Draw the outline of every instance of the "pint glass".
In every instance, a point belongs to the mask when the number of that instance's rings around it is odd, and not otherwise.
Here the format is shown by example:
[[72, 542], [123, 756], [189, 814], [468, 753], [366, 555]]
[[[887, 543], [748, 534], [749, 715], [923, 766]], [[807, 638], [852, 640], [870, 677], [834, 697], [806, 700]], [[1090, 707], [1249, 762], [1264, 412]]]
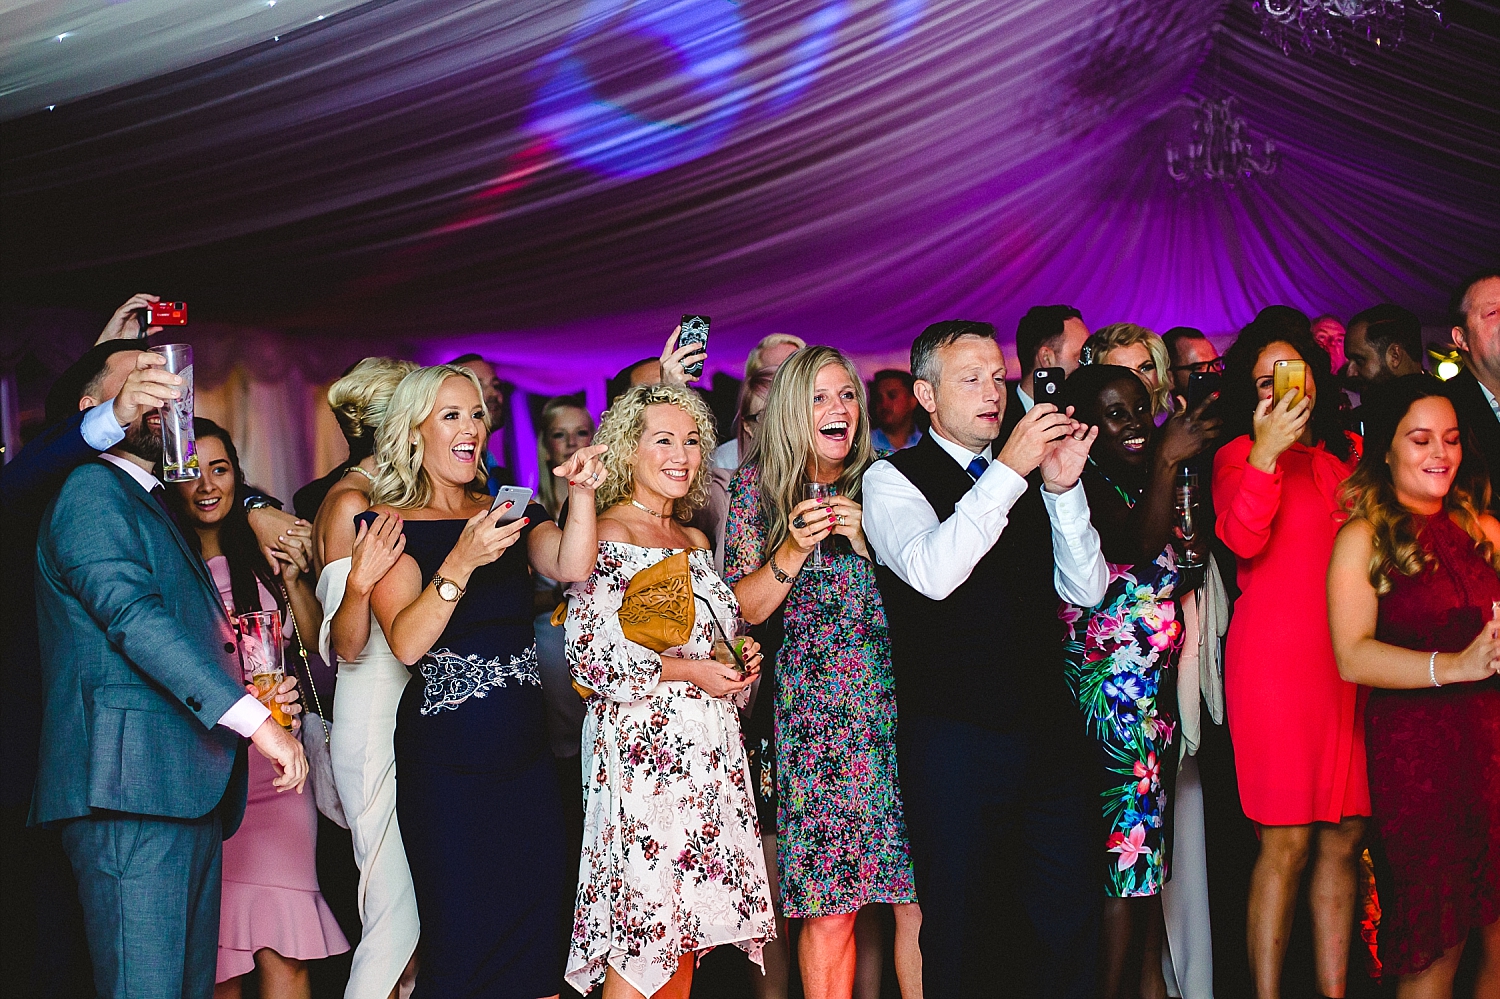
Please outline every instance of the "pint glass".
[[152, 347], [151, 351], [166, 358], [166, 370], [182, 377], [185, 382], [181, 397], [158, 409], [163, 448], [162, 463], [164, 480], [168, 482], [186, 481], [199, 478], [200, 472], [196, 452], [193, 426], [194, 412], [193, 359], [192, 346], [184, 344], [167, 344]]
[[237, 627], [240, 637], [240, 653], [245, 674], [256, 689], [256, 696], [271, 712], [273, 720], [289, 730], [293, 722], [282, 706], [273, 699], [276, 689], [285, 677], [284, 651], [280, 613], [276, 610], [245, 613], [237, 617]]

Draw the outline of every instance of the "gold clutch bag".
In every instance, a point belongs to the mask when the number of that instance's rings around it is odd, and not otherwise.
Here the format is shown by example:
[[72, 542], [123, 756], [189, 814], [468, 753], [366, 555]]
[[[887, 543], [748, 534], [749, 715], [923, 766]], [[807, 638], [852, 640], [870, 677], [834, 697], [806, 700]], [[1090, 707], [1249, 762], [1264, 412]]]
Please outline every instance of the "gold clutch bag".
[[618, 614], [624, 636], [631, 641], [658, 652], [684, 644], [690, 639], [695, 621], [695, 608], [689, 568], [688, 552], [684, 550], [636, 573], [629, 582]]

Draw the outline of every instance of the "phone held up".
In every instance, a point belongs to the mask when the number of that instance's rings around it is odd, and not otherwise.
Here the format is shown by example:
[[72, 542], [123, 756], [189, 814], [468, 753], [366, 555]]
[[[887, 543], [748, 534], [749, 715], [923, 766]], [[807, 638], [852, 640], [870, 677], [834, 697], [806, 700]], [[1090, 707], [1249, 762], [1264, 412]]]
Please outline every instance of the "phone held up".
[[1206, 371], [1194, 371], [1189, 373], [1186, 400], [1187, 411], [1191, 413], [1211, 395], [1220, 389], [1221, 376], [1218, 372]]
[[1034, 403], [1046, 402], [1054, 404], [1058, 403], [1066, 376], [1065, 370], [1060, 367], [1048, 367], [1037, 369], [1033, 375], [1033, 381]]
[[513, 522], [523, 515], [532, 496], [532, 490], [526, 487], [518, 486], [501, 486], [491, 505], [491, 512], [497, 512], [507, 502], [511, 502], [511, 506], [503, 512], [496, 524], [497, 526]]
[[[705, 347], [708, 340], [710, 327], [710, 317], [701, 315], [685, 315], [681, 317], [680, 328], [677, 340], [677, 348], [690, 344], [699, 344]], [[684, 367], [684, 372], [690, 381], [702, 377], [705, 362], [701, 359]]]
[[1273, 406], [1279, 406], [1283, 397], [1290, 391], [1300, 393], [1292, 399], [1289, 405], [1296, 405], [1306, 393], [1306, 362], [1300, 360], [1277, 360], [1273, 367]]

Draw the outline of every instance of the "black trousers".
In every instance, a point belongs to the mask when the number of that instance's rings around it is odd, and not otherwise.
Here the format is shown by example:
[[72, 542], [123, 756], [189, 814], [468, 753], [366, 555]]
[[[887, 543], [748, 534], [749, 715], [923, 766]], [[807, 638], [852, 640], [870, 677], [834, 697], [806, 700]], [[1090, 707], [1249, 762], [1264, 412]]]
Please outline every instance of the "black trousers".
[[[1012, 995], [1018, 985], [1029, 983], [1027, 995], [1082, 998], [1095, 995], [1099, 919], [1104, 893], [1104, 852], [1099, 805], [1083, 773], [1081, 754], [1057, 740], [1000, 733], [943, 717], [901, 717], [898, 765], [923, 917], [921, 933], [925, 993], [928, 999], [964, 999], [977, 995]], [[1013, 933], [1014, 915], [996, 909], [1018, 903], [1030, 927]]]

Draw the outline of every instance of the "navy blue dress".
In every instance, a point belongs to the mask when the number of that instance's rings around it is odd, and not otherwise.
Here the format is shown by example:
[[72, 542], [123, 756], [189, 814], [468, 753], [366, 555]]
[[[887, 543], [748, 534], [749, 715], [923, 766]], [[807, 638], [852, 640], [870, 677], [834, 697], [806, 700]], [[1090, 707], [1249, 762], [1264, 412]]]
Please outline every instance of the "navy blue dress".
[[[559, 993], [565, 952], [564, 883], [569, 876], [562, 808], [546, 731], [545, 706], [537, 668], [532, 617], [532, 584], [526, 558], [526, 529], [521, 539], [493, 563], [474, 572], [441, 637], [417, 665], [398, 709], [395, 742], [398, 818], [414, 884], [421, 927], [415, 998], [535, 999]], [[459, 538], [464, 520], [406, 520], [406, 547], [428, 583]], [[545, 509], [533, 504], [527, 511], [533, 525], [547, 520]]]

